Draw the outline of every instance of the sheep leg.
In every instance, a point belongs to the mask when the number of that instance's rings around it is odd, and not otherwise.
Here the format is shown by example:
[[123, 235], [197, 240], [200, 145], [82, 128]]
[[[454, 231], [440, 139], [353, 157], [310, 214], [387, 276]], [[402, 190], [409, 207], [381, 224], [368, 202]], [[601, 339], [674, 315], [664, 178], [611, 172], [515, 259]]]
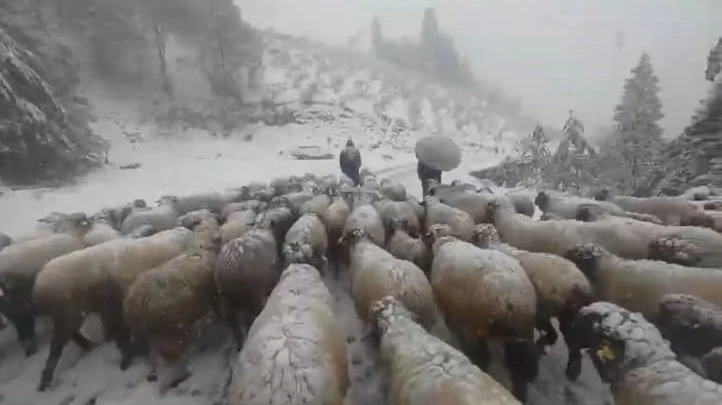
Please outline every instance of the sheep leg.
[[188, 362], [188, 358], [185, 354], [175, 361], [171, 362], [167, 362], [171, 367], [171, 375], [167, 382], [163, 383], [160, 388], [162, 395], [170, 389], [175, 388], [190, 377], [191, 373]]
[[67, 327], [65, 323], [55, 318], [53, 329], [53, 335], [51, 340], [49, 354], [44, 367], [41, 373], [41, 378], [37, 390], [40, 391], [45, 391], [52, 381], [54, 372], [61, 356], [64, 348], [70, 340], [72, 333], [68, 331], [73, 329]]
[[531, 383], [536, 379], [538, 372], [538, 364], [539, 356], [535, 345], [530, 341], [517, 339], [505, 343], [505, 363], [510, 373], [510, 377], [512, 384], [512, 393], [520, 402], [525, 402], [527, 394], [527, 384]]
[[23, 346], [25, 352], [25, 356], [27, 357], [31, 356], [37, 352], [38, 345], [35, 330], [35, 322], [32, 314], [22, 314], [6, 313], [7, 319], [15, 326], [17, 334], [18, 340]]
[[546, 348], [555, 344], [558, 339], [558, 335], [549, 318], [543, 320], [537, 320], [536, 326], [539, 331], [541, 335], [537, 341], [536, 340], [536, 345], [539, 351], [546, 354]]
[[150, 370], [146, 378], [147, 382], [152, 382], [157, 381], [158, 377], [157, 369], [158, 367], [158, 361], [159, 355], [156, 350], [151, 350], [150, 357]]
[[242, 348], [243, 340], [243, 334], [240, 327], [239, 320], [238, 311], [236, 311], [232, 303], [228, 299], [219, 298], [219, 309], [222, 318], [230, 328], [233, 336], [237, 352]]
[[560, 314], [559, 319], [560, 329], [566, 342], [568, 351], [568, 359], [565, 373], [568, 380], [571, 381], [576, 381], [581, 372], [582, 360], [582, 347], [572, 330], [572, 325], [576, 312], [572, 310], [565, 310]]

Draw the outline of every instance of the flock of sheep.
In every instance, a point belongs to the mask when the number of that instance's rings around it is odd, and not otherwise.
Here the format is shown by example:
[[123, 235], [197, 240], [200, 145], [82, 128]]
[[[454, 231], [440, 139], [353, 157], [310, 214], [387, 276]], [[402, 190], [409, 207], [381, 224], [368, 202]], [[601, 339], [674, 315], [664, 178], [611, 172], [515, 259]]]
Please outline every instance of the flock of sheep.
[[[199, 321], [210, 313], [227, 323], [239, 351], [226, 394], [229, 404], [350, 404], [346, 336], [325, 281], [345, 278], [358, 316], [367, 325], [363, 338], [377, 349], [387, 377], [390, 404], [518, 404], [525, 400], [527, 385], [536, 379], [539, 359], [559, 339], [551, 318], [556, 318], [568, 348], [567, 378], [574, 381], [581, 372], [582, 352], [586, 349], [602, 379], [610, 383], [618, 405], [722, 404], [722, 237], [720, 225], [722, 201], [699, 190], [677, 197], [638, 198], [600, 194], [597, 199], [539, 193], [534, 201], [522, 191], [502, 194], [460, 183], [431, 185], [430, 196], [419, 202], [400, 185], [365, 172], [360, 188], [343, 176], [294, 176], [215, 193], [162, 197], [153, 208], [139, 200], [91, 215], [54, 213], [41, 220], [33, 232], [14, 239], [0, 235], [0, 312], [15, 328], [27, 356], [36, 353], [35, 316], [50, 316], [53, 328], [48, 358], [37, 389], [48, 390], [64, 347], [71, 340], [87, 352], [94, 344], [79, 331], [86, 316], [94, 312], [101, 317], [106, 339], [115, 341], [121, 353], [120, 367], [125, 370], [137, 355], [150, 355], [152, 366], [147, 379], [158, 380], [163, 391], [189, 378], [188, 350]], [[486, 373], [490, 360], [489, 342], [501, 344], [511, 383], [510, 392]], [[160, 359], [171, 371], [163, 380], [156, 370]], [[544, 213], [541, 220], [532, 219], [536, 204]], [[440, 325], [451, 333], [447, 337], [437, 334]]]

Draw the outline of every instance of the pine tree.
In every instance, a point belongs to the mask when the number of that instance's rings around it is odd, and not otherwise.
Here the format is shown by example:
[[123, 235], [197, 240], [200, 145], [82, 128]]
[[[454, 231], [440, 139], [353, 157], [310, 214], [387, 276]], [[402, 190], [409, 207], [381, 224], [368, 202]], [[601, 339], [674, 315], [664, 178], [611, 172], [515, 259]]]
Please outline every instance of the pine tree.
[[550, 163], [551, 155], [549, 148], [549, 140], [541, 126], [537, 125], [531, 135], [514, 145], [516, 154], [515, 163], [521, 170], [522, 181], [527, 186], [540, 186], [544, 181]]
[[585, 129], [583, 124], [570, 109], [569, 116], [562, 129], [564, 135], [552, 159], [551, 182], [554, 188], [563, 190], [572, 187], [578, 190], [585, 186], [589, 186], [593, 178], [593, 173], [590, 172], [590, 159], [594, 158], [596, 153], [594, 149], [590, 146], [584, 136]]
[[377, 16], [372, 21], [371, 34], [372, 48], [374, 52], [375, 52], [377, 56], [382, 56], [382, 50], [384, 42], [381, 24]]
[[[722, 158], [722, 82], [717, 80], [708, 98], [694, 116], [692, 124], [686, 129], [684, 135], [688, 140], [693, 149], [692, 158], [692, 170], [695, 176], [707, 174], [711, 170], [715, 164], [720, 165]], [[714, 173], [718, 175], [722, 173]]]
[[615, 109], [614, 120], [616, 124], [616, 133], [608, 151], [617, 155], [617, 168], [622, 168], [626, 174], [619, 182], [623, 192], [633, 192], [645, 183], [654, 171], [658, 152], [663, 144], [662, 135], [662, 129], [657, 122], [664, 117], [658, 94], [659, 90], [658, 79], [655, 75], [648, 55], [643, 53], [636, 67], [631, 70], [632, 76], [625, 81], [621, 103]]
[[722, 36], [718, 42], [716, 46], [711, 50], [707, 60], [707, 68], [705, 74], [706, 80], [710, 81], [714, 81], [715, 77], [722, 71]]

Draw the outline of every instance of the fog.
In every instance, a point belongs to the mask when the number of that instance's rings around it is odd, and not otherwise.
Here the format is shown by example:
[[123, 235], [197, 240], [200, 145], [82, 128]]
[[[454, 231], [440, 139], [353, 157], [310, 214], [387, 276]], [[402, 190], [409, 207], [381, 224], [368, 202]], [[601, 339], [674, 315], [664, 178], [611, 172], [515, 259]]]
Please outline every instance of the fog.
[[571, 107], [589, 128], [609, 124], [614, 106], [620, 99], [623, 82], [643, 51], [649, 53], [660, 82], [665, 118], [663, 122], [666, 137], [676, 136], [682, 130], [710, 86], [703, 78], [707, 54], [722, 33], [722, 3], [717, 0], [584, 0], [480, 0], [476, 1], [454, 0], [433, 1], [393, 0], [238, 0], [244, 17], [254, 25], [340, 44], [362, 30], [367, 33], [371, 17], [378, 12], [386, 35], [390, 37], [408, 36], [417, 37], [423, 8], [427, 6], [436, 7], [440, 23], [454, 38], [460, 51], [472, 64], [478, 77], [498, 83], [510, 93], [522, 99], [525, 112], [536, 117], [548, 125], [561, 126]]

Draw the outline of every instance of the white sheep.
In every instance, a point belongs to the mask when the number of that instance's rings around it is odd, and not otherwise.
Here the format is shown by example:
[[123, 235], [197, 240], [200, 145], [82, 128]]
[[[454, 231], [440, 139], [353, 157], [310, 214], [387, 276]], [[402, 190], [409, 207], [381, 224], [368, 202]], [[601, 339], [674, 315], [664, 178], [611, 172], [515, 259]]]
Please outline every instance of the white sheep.
[[630, 212], [611, 202], [591, 199], [575, 196], [550, 195], [543, 191], [537, 194], [534, 202], [544, 213], [555, 214], [564, 219], [576, 219], [583, 220], [579, 216], [578, 211], [579, 207], [584, 207], [589, 209], [595, 215], [584, 218], [585, 221], [591, 221], [595, 218], [608, 215], [631, 218], [639, 220], [657, 223], [661, 223], [661, 221], [657, 216], [642, 213]]
[[171, 229], [174, 227], [176, 220], [182, 213], [177, 206], [178, 198], [171, 196], [165, 196], [159, 201], [159, 205], [155, 207], [134, 208], [122, 222], [121, 233], [127, 234], [139, 227], [145, 225], [151, 225], [158, 232]]
[[326, 255], [328, 248], [328, 235], [324, 224], [319, 214], [312, 212], [308, 212], [300, 217], [291, 227], [286, 233], [283, 248], [283, 259], [286, 266], [291, 263], [307, 263], [312, 265], [323, 272], [327, 269], [327, 262]]
[[475, 225], [474, 218], [464, 210], [458, 209], [443, 203], [438, 198], [431, 196], [427, 196], [422, 203], [425, 208], [425, 215], [424, 228], [428, 230], [432, 225], [439, 224], [443, 224], [448, 225], [451, 229], [452, 235], [462, 240], [467, 241], [472, 239], [475, 229]]
[[410, 235], [408, 223], [398, 218], [391, 221], [391, 233], [386, 246], [387, 251], [399, 259], [406, 260], [414, 263], [428, 275], [431, 267], [431, 262], [433, 258], [430, 248], [424, 240], [415, 238]]
[[609, 201], [627, 211], [651, 215], [655, 216], [661, 220], [663, 224], [682, 226], [688, 225], [693, 226], [706, 226], [709, 222], [703, 211], [698, 208], [695, 204], [682, 198], [674, 197], [648, 197], [644, 198], [628, 196], [614, 196]]
[[430, 279], [434, 294], [450, 329], [461, 341], [467, 355], [483, 370], [487, 369], [490, 359], [487, 344], [487, 339], [494, 339], [505, 343], [505, 360], [510, 372], [514, 396], [523, 401], [526, 395], [526, 384], [535, 380], [538, 369], [538, 356], [533, 344], [534, 325], [537, 301], [533, 285], [517, 260], [499, 251], [481, 249], [469, 243], [452, 236], [447, 236], [448, 230], [444, 230], [445, 225], [434, 225], [428, 230], [433, 241], [433, 259]]
[[219, 296], [219, 305], [223, 317], [232, 331], [238, 350], [242, 346], [247, 330], [255, 318], [262, 310], [267, 297], [278, 281], [281, 271], [281, 261], [279, 257], [279, 248], [273, 230], [273, 220], [267, 227], [254, 228], [235, 239], [223, 245], [219, 254], [216, 268], [214, 272], [214, 278]]
[[113, 227], [113, 221], [110, 213], [108, 210], [104, 210], [90, 217], [91, 227], [89, 231], [84, 235], [83, 241], [86, 246], [92, 246], [119, 238], [123, 235]]
[[372, 304], [371, 317], [380, 340], [379, 344], [382, 362], [388, 370], [390, 387], [389, 397], [390, 403], [401, 405], [431, 405], [435, 404], [474, 405], [478, 404], [493, 405], [511, 404], [522, 405], [502, 385], [469, 361], [467, 357], [440, 339], [428, 333], [414, 321], [414, 317], [399, 301], [392, 297], [386, 297]]
[[362, 230], [367, 235], [368, 235], [375, 244], [380, 247], [384, 247], [386, 242], [386, 233], [382, 219], [378, 211], [373, 205], [366, 203], [362, 204], [358, 202], [353, 204], [353, 208], [345, 223], [342, 234], [342, 238], [348, 234], [351, 230], [358, 229]]
[[245, 210], [241, 211], [236, 211], [231, 213], [227, 216], [226, 221], [220, 228], [223, 244], [227, 243], [234, 239], [240, 237], [245, 233], [252, 229], [258, 214], [253, 210]]
[[186, 352], [191, 335], [191, 327], [209, 311], [212, 307], [216, 308], [216, 290], [214, 280], [214, 271], [218, 252], [221, 246], [221, 238], [217, 221], [212, 218], [201, 218], [199, 222], [191, 225], [194, 232], [195, 240], [191, 249], [138, 276], [126, 294], [123, 307], [125, 320], [133, 334], [147, 340], [151, 350], [152, 368], [148, 380], [155, 380], [158, 355], [168, 363], [175, 365], [174, 375], [168, 380], [161, 383], [161, 392], [175, 386], [186, 379], [190, 374]]
[[374, 243], [363, 230], [355, 229], [344, 235], [345, 243], [349, 245], [351, 280], [351, 293], [358, 316], [368, 325], [370, 306], [377, 300], [389, 295], [396, 297], [411, 311], [420, 319], [420, 323], [427, 329], [432, 328], [437, 322], [439, 316], [431, 286], [423, 271], [411, 262], [398, 259]]
[[78, 218], [76, 235], [66, 233], [52, 234], [46, 236], [15, 243], [0, 251], [0, 288], [2, 292], [0, 299], [0, 311], [16, 328], [18, 339], [23, 345], [27, 356], [34, 354], [37, 349], [37, 342], [35, 332], [35, 319], [36, 311], [32, 299], [33, 287], [37, 276], [44, 266], [53, 259], [77, 250], [84, 248], [82, 230], [87, 231], [90, 226], [86, 220]]
[[570, 333], [572, 324], [578, 310], [594, 301], [593, 297], [592, 288], [588, 280], [575, 264], [568, 260], [557, 255], [525, 251], [501, 242], [493, 225], [489, 224], [479, 224], [474, 239], [474, 244], [485, 249], [494, 249], [506, 254], [518, 260], [533, 285], [537, 295], [536, 327], [542, 334], [537, 341], [537, 346], [543, 350], [548, 346], [554, 345], [558, 337], [555, 329], [551, 322], [551, 317], [556, 317], [559, 321], [560, 329], [565, 338], [569, 353], [566, 375], [571, 380], [576, 380], [581, 371], [581, 348], [573, 341], [574, 335]]
[[652, 319], [664, 337], [670, 341], [673, 351], [678, 355], [700, 357], [717, 347], [722, 345], [722, 307], [695, 296], [687, 294], [669, 294], [662, 297], [658, 305], [658, 312], [656, 318]]
[[387, 232], [386, 238], [389, 239], [392, 229], [392, 222], [397, 219], [402, 221], [406, 224], [408, 232], [412, 235], [418, 237], [421, 233], [421, 224], [413, 207], [406, 201], [394, 201], [387, 199], [382, 199], [374, 203], [374, 205], [381, 217]]
[[90, 350], [92, 344], [80, 334], [79, 330], [85, 317], [91, 313], [98, 313], [103, 321], [107, 337], [115, 338], [122, 353], [121, 369], [128, 368], [134, 354], [129, 339], [129, 333], [123, 319], [122, 303], [125, 294], [137, 276], [182, 253], [193, 242], [193, 233], [185, 228], [174, 228], [145, 238], [135, 239], [118, 239], [63, 255], [48, 262], [38, 274], [33, 291], [33, 299], [40, 313], [50, 316], [53, 321], [53, 335], [51, 347], [38, 389], [43, 390], [49, 386], [56, 366], [64, 347], [71, 338], [85, 350]]
[[659, 261], [647, 260], [627, 260], [615, 255], [598, 245], [587, 243], [581, 244], [567, 252], [566, 257], [575, 263], [591, 282], [598, 299], [608, 301], [624, 307], [631, 311], [640, 312], [648, 319], [656, 319], [658, 311], [658, 303], [666, 294], [679, 293], [694, 295], [718, 305], [722, 305], [722, 272], [716, 269], [688, 267]]
[[319, 272], [308, 264], [292, 264], [284, 270], [278, 283], [271, 293], [265, 306], [251, 326], [247, 340], [234, 365], [228, 393], [228, 404], [233, 405], [306, 404], [342, 405], [350, 383], [348, 373], [345, 334], [334, 314], [335, 303], [334, 298], [322, 281]]
[[389, 200], [402, 202], [407, 200], [407, 193], [405, 188], [402, 184], [396, 183], [384, 178], [380, 183], [380, 193]]
[[671, 404], [717, 405], [722, 403], [722, 386], [705, 379], [680, 363], [666, 341], [662, 337], [657, 329], [639, 313], [629, 311], [612, 303], [601, 301], [592, 304], [580, 310], [574, 325], [574, 332], [578, 334], [585, 348], [588, 348], [594, 364], [603, 380], [610, 382], [616, 405], [654, 405]]

